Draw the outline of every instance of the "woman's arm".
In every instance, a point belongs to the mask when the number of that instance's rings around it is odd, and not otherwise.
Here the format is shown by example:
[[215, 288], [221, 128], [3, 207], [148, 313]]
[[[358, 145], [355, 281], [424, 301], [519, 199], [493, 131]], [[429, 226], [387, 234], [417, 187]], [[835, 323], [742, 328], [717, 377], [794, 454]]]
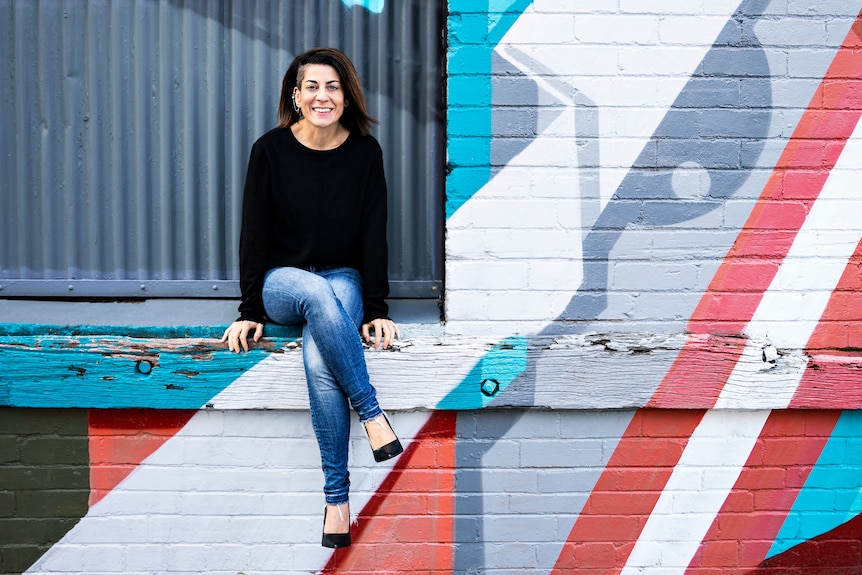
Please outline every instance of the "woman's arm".
[[364, 190], [360, 229], [361, 254], [363, 283], [364, 324], [370, 323], [372, 320], [388, 318], [388, 306], [385, 299], [389, 294], [388, 271], [387, 216], [387, 186], [385, 178], [382, 151], [376, 140], [369, 135], [368, 145], [372, 148], [368, 154], [370, 164]]
[[265, 317], [262, 294], [263, 282], [266, 270], [269, 236], [270, 216], [269, 193], [272, 185], [269, 161], [262, 145], [258, 141], [252, 148], [250, 156], [243, 198], [242, 220], [239, 251], [240, 285], [242, 300], [239, 307], [240, 316], [238, 320], [248, 320], [262, 324]]

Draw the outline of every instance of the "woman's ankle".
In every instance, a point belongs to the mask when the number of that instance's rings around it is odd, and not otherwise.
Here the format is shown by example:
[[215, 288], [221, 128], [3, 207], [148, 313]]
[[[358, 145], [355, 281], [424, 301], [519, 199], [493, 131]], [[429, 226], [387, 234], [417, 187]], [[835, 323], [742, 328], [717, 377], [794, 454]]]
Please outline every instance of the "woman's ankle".
[[368, 421], [364, 422], [366, 433], [373, 449], [377, 449], [398, 439], [388, 420], [385, 415], [381, 413], [380, 415]]

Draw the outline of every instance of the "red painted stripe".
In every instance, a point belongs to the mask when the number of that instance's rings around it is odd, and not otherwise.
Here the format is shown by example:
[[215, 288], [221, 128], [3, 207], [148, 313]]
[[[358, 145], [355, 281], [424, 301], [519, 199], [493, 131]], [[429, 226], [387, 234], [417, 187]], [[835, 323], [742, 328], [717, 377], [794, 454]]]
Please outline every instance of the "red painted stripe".
[[558, 575], [575, 572], [613, 574], [621, 570], [685, 448], [692, 434], [705, 414], [704, 410], [659, 410], [641, 409], [636, 412], [623, 437], [592, 491], [565, 544], [551, 574]]
[[833, 431], [842, 412], [793, 410], [789, 411], [772, 411], [758, 440], [730, 494], [720, 510], [687, 571], [687, 575], [711, 575], [715, 573], [744, 573], [757, 566], [764, 560], [806, 480]]
[[857, 409], [862, 407], [862, 307], [862, 241], [860, 241], [844, 272], [831, 296], [823, 315], [806, 348], [811, 358], [798, 389], [790, 404], [791, 408]]
[[94, 505], [112, 490], [148, 457], [185, 426], [197, 411], [191, 410], [159, 410], [139, 409], [95, 410], [89, 410], [90, 492], [89, 505]]
[[[649, 407], [672, 407], [681, 397], [688, 406], [705, 410], [713, 406], [744, 348], [743, 330], [750, 321], [775, 275], [859, 120], [861, 106], [844, 109], [859, 98], [858, 79], [862, 77], [862, 17], [860, 13], [790, 139], [750, 216], [711, 282], [688, 324], [691, 336], [649, 403]], [[655, 412], [640, 410], [627, 429], [574, 526], [553, 573], [574, 571], [593, 572], [611, 575], [622, 570], [646, 522], [704, 411], [693, 412], [697, 417], [679, 426], [678, 451], [666, 450], [663, 458], [653, 461], [654, 473], [645, 475], [641, 469], [620, 465], [620, 461], [636, 460], [644, 443], [637, 428]], [[716, 349], [709, 346], [716, 334], [741, 337], [739, 344]], [[615, 500], [625, 501], [628, 513], [611, 513]], [[645, 486], [631, 495], [622, 486]]]
[[454, 528], [455, 452], [457, 412], [435, 411], [417, 436], [406, 449], [369, 502], [362, 510], [352, 531], [353, 546], [334, 552], [322, 573], [412, 573], [451, 572], [453, 568]]
[[[689, 331], [694, 334], [725, 334], [741, 337], [789, 250], [811, 207], [816, 200], [862, 114], [862, 17], [860, 13], [806, 109], [751, 214], [712, 280], [688, 324]], [[690, 338], [647, 406], [654, 407], [673, 406], [677, 397], [703, 397], [694, 407], [709, 409], [714, 403], [734, 365], [722, 367], [723, 362], [736, 359], [733, 355], [715, 358], [698, 338]], [[687, 377], [686, 368], [691, 365], [705, 365], [698, 377]], [[741, 354], [743, 346], [739, 346], [736, 351]], [[856, 107], [846, 109], [850, 103]]]

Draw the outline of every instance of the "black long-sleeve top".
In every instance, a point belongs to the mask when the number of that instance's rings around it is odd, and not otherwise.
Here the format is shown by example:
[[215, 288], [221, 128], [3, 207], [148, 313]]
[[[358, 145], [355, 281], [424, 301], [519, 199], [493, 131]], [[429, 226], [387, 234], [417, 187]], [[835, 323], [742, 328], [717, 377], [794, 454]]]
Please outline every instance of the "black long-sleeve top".
[[358, 270], [363, 278], [364, 322], [387, 317], [388, 273], [387, 267], [388, 251], [386, 236], [387, 210], [387, 193], [381, 148], [374, 136], [351, 133], [343, 144], [332, 150], [321, 151], [308, 148], [299, 143], [289, 128], [277, 128], [261, 136], [252, 147], [244, 192], [240, 246], [240, 284], [242, 299], [239, 309], [241, 319], [264, 322], [265, 314], [262, 297], [263, 278], [266, 272], [276, 267], [345, 266]]

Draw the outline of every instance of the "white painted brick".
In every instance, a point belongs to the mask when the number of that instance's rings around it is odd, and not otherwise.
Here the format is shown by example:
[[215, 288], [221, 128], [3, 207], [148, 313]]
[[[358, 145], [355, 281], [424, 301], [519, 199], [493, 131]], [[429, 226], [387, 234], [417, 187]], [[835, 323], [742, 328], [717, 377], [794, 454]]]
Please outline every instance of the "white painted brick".
[[[84, 554], [82, 558], [82, 573], [94, 574], [101, 572], [127, 572], [127, 558], [134, 559], [134, 546], [122, 545], [99, 545], [96, 549], [92, 549], [90, 553]], [[164, 559], [160, 562], [163, 570], [167, 569], [170, 562]]]
[[320, 515], [314, 517], [290, 515], [279, 517], [234, 516], [230, 518], [229, 541], [242, 541], [243, 539], [265, 543], [278, 543], [286, 541], [308, 541], [308, 533], [315, 533], [319, 531], [323, 517], [323, 509], [324, 505], [321, 501], [320, 510]]
[[[509, 165], [516, 166], [554, 166], [565, 167], [573, 165], [577, 156], [577, 141], [572, 137], [560, 137], [556, 138], [544, 138], [533, 141], [530, 145], [529, 154], [525, 153], [520, 154], [511, 160]], [[568, 129], [567, 135], [572, 136], [574, 127]]]
[[529, 263], [525, 262], [497, 261], [490, 262], [486, 261], [473, 261], [471, 262], [451, 262], [447, 267], [447, 283], [454, 289], [471, 289], [475, 290], [494, 289], [524, 289], [528, 288]]
[[[289, 546], [282, 544], [257, 544], [251, 549], [250, 564], [259, 568], [261, 572], [270, 573], [268, 572], [277, 573], [284, 572], [288, 569], [296, 569], [296, 559], [294, 546]], [[248, 570], [242, 571], [248, 573]], [[230, 575], [238, 575], [234, 573]]]
[[209, 550], [208, 546], [187, 544], [183, 542], [176, 542], [167, 546], [167, 559], [170, 565], [174, 566], [183, 565], [194, 565], [205, 566]]
[[619, 0], [620, 10], [627, 13], [646, 13], [663, 15], [678, 14], [686, 15], [695, 14], [731, 14], [739, 4], [733, 0], [657, 0], [647, 3], [637, 0]]
[[467, 260], [485, 257], [488, 252], [485, 240], [485, 231], [472, 228], [450, 228], [447, 230], [446, 245], [446, 258], [447, 262], [463, 259]]
[[[252, 511], [257, 514], [262, 514], [264, 498], [261, 493], [222, 493], [217, 495], [219, 502], [217, 512], [221, 515], [235, 515], [245, 512]], [[214, 513], [212, 492], [189, 492], [183, 494], [179, 497], [177, 510], [184, 515], [193, 516], [207, 516]]]
[[[684, 45], [663, 45], [659, 47], [653, 46], [631, 46], [621, 47], [619, 51], [619, 71], [624, 74], [640, 74], [647, 69], [650, 76], [657, 76], [665, 78], [672, 77], [687, 81], [693, 70], [701, 61], [705, 52], [704, 47]], [[626, 76], [625, 83], [629, 82], [630, 76]]]
[[521, 200], [508, 200], [486, 199], [482, 198], [474, 201], [472, 217], [474, 227], [479, 228], [514, 229], [530, 229], [553, 228], [557, 227], [557, 212], [558, 202], [551, 200], [539, 200], [528, 198]]
[[211, 571], [218, 569], [227, 570], [229, 569], [235, 573], [239, 573], [243, 569], [250, 563], [251, 557], [251, 547], [247, 545], [220, 545], [216, 546], [212, 546], [208, 551], [206, 559], [206, 567]]
[[675, 44], [683, 46], [690, 46], [693, 35], [704, 39], [717, 37], [717, 32], [723, 28], [729, 19], [724, 14], [716, 15], [695, 14], [690, 16], [680, 15], [669, 18], [664, 17], [659, 19], [659, 28], [658, 39], [661, 45], [665, 46]]
[[223, 543], [231, 541], [230, 526], [231, 518], [227, 516], [213, 515], [201, 517], [185, 517], [179, 515], [168, 518], [165, 522], [155, 522], [150, 531], [150, 540], [154, 543], [170, 543], [174, 541], [182, 541], [188, 543]]
[[557, 257], [569, 259], [573, 254], [580, 254], [582, 238], [580, 230], [543, 229], [541, 230], [487, 230], [487, 252], [490, 256], [500, 258], [524, 258], [528, 259]]
[[530, 15], [529, 21], [530, 25], [521, 27], [516, 34], [504, 37], [504, 42], [520, 44], [550, 44], [568, 43], [576, 41], [575, 34], [575, 16], [570, 12], [541, 13], [537, 11]]
[[447, 294], [444, 300], [447, 319], [451, 321], [467, 321], [486, 320], [488, 316], [487, 307], [487, 299], [484, 292], [476, 292], [463, 290], [456, 292], [447, 287]]
[[619, 47], [614, 45], [561, 45], [553, 47], [538, 45], [531, 48], [528, 52], [534, 58], [542, 62], [557, 63], [557, 66], [562, 67], [562, 62], [576, 62], [577, 66], [554, 71], [564, 75], [556, 79], [560, 81], [567, 81], [570, 85], [575, 86], [579, 84], [571, 81], [573, 72], [580, 78], [594, 78], [604, 76], [617, 76], [619, 72]]
[[[171, 557], [167, 546], [148, 544], [137, 544], [126, 545], [126, 552], [125, 563], [127, 571], [144, 571], [151, 570], [154, 572], [162, 573], [167, 572]], [[93, 551], [92, 555], [100, 555], [104, 548], [101, 545], [98, 552]]]
[[635, 44], [655, 44], [658, 40], [658, 22], [656, 18], [638, 15], [632, 15], [578, 14], [575, 18], [574, 26], [576, 41], [586, 43], [606, 43], [610, 39], [618, 37], [619, 30], [623, 29], [631, 32], [626, 36], [626, 41]]
[[501, 339], [511, 335], [538, 333], [549, 324], [549, 320], [513, 321], [496, 321], [447, 319], [444, 332], [447, 337], [468, 336], [482, 336], [495, 335]]
[[568, 290], [574, 293], [583, 278], [581, 261], [576, 260], [534, 260], [530, 262], [529, 275], [529, 289], [562, 290]]
[[577, 4], [569, 0], [535, 0], [531, 5], [530, 9], [536, 12], [565, 13], [586, 13], [607, 12], [616, 11], [618, 8], [618, 0], [578, 0]]
[[580, 176], [578, 171], [574, 166], [567, 168], [537, 166], [530, 169], [529, 196], [535, 198], [577, 198], [580, 184]]
[[531, 179], [532, 168], [508, 166], [503, 171], [494, 176], [490, 183], [484, 187], [481, 193], [481, 197], [496, 198], [520, 198], [527, 195]]
[[535, 291], [523, 292], [513, 291], [509, 292], [487, 292], [487, 319], [504, 320], [549, 320], [555, 318], [570, 298], [570, 294], [561, 294], [554, 292], [539, 292]]
[[679, 265], [650, 262], [645, 263], [625, 262], [616, 262], [611, 265], [611, 285], [613, 290], [629, 290], [660, 291], [665, 290], [680, 291], [693, 288], [697, 285], [698, 269], [693, 263], [683, 263]]

